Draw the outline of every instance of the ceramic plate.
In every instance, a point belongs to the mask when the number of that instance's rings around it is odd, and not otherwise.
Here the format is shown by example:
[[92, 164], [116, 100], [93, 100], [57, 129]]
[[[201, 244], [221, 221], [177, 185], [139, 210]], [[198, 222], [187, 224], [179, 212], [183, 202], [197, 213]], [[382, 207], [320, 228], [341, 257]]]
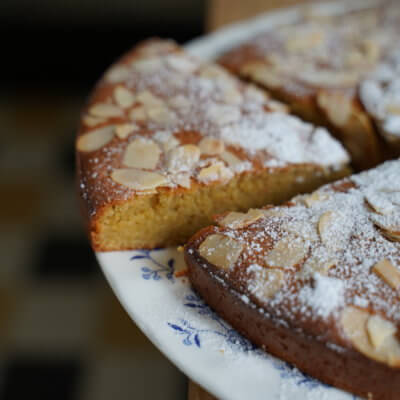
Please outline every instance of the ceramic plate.
[[[184, 373], [212, 394], [221, 399], [276, 400], [354, 400], [354, 396], [326, 385], [305, 375], [292, 366], [269, 355], [257, 348], [241, 336], [207, 306], [192, 289], [186, 277], [176, 278], [176, 272], [185, 268], [182, 254], [171, 248], [166, 249], [97, 253], [97, 257], [106, 277], [118, 298], [132, 319], [156, 346]], [[186, 46], [187, 50], [204, 59], [212, 59], [225, 50], [238, 43], [265, 29], [272, 29], [281, 24], [293, 21], [299, 16], [299, 8], [293, 8], [279, 12], [261, 16], [243, 23], [232, 25], [214, 33], [195, 40]], [[318, 8], [322, 12], [335, 12], [342, 7], [350, 7], [347, 5], [326, 3]], [[352, 2], [351, 7], [364, 7], [368, 2], [363, 0], [357, 3]]]

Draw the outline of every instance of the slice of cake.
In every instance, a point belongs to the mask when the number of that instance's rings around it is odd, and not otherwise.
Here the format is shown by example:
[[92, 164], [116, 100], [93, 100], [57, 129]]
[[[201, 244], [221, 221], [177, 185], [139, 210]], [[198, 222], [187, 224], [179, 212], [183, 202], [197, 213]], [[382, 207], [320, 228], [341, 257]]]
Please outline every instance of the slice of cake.
[[268, 203], [280, 203], [299, 193], [313, 190], [322, 184], [347, 174], [348, 155], [338, 142], [331, 138], [326, 130], [301, 121], [296, 117], [288, 115], [285, 106], [272, 100], [263, 92], [248, 84], [244, 84], [218, 66], [201, 62], [187, 54], [171, 41], [151, 40], [141, 44], [127, 54], [109, 70], [98, 84], [84, 112], [76, 144], [80, 192], [93, 246], [97, 251], [156, 247], [182, 243], [198, 229], [211, 223], [211, 215], [231, 210], [245, 210]]
[[205, 228], [195, 235], [185, 247], [185, 257], [189, 270], [189, 277], [194, 287], [207, 302], [236, 329], [268, 352], [296, 365], [301, 370], [325, 382], [369, 399], [380, 400], [398, 400], [400, 390], [400, 300], [400, 160], [384, 163], [377, 168], [323, 187], [311, 194], [298, 196], [283, 206], [251, 210], [246, 213], [231, 212], [217, 218], [217, 225]]
[[[393, 119], [399, 119], [400, 86], [394, 82], [394, 76], [398, 74], [398, 60], [393, 60], [393, 54], [398, 48], [398, 39], [400, 32], [400, 2], [387, 0], [363, 3], [343, 2], [307, 7], [297, 20], [288, 25], [275, 27], [234, 48], [223, 55], [219, 62], [233, 72], [267, 89], [278, 99], [290, 105], [292, 111], [306, 120], [329, 127], [350, 152], [354, 165], [360, 169], [371, 167], [388, 158], [400, 155], [400, 130], [398, 124], [394, 126]], [[388, 78], [393, 83], [388, 90], [383, 84]], [[391, 63], [391, 74], [387, 74], [386, 64]], [[369, 82], [366, 88], [363, 83], [366, 78]], [[385, 118], [389, 115], [395, 116], [389, 121]], [[373, 72], [378, 67], [378, 73]]]

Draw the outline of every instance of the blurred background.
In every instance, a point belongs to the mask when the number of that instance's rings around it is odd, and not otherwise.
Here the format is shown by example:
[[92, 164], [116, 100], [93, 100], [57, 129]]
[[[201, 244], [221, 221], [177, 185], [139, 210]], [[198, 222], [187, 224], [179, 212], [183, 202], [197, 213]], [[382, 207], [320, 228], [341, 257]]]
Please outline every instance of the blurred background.
[[1, 45], [0, 84], [0, 251], [0, 399], [20, 399], [24, 398], [68, 400], [137, 399], [187, 399], [187, 379], [154, 348], [123, 311], [101, 274], [82, 228], [74, 187], [74, 137], [81, 108], [93, 85], [108, 65], [138, 41], [149, 36], [170, 37], [182, 43], [224, 23], [250, 16], [273, 7], [296, 3], [296, 0], [229, 0], [145, 0], [63, 0], [0, 0], [0, 41]]

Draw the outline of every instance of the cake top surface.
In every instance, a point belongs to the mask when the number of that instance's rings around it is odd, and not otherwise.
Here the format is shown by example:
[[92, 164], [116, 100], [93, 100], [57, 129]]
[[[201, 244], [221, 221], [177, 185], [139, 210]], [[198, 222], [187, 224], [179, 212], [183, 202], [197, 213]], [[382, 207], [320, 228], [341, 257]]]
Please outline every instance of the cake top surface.
[[316, 164], [322, 169], [339, 167], [348, 162], [347, 154], [339, 143], [330, 137], [325, 129], [316, 127], [288, 114], [285, 106], [271, 99], [263, 92], [248, 84], [244, 84], [217, 65], [204, 63], [187, 54], [171, 41], [151, 40], [138, 46], [110, 68], [98, 85], [82, 117], [82, 126], [77, 139], [77, 144], [81, 191], [88, 201], [90, 214], [106, 203], [173, 188], [189, 189], [193, 183], [206, 184], [229, 181], [234, 175], [256, 169], [285, 168], [293, 164]]
[[[396, 42], [400, 28], [400, 7], [396, 1], [382, 1], [377, 4], [351, 11], [341, 6], [336, 14], [334, 4], [323, 13], [315, 11], [313, 7], [307, 8], [298, 21], [289, 25], [282, 25], [266, 31], [228, 52], [221, 58], [221, 62], [233, 69], [254, 75], [268, 75], [272, 86], [283, 86], [294, 92], [307, 93], [321, 87], [354, 89], [360, 79], [374, 67]], [[268, 70], [263, 66], [268, 66]]]
[[212, 266], [212, 274], [235, 290], [246, 301], [259, 307], [260, 311], [284, 324], [332, 343], [345, 347], [352, 346], [369, 357], [393, 366], [400, 366], [400, 344], [395, 337], [400, 323], [400, 304], [399, 300], [400, 280], [400, 160], [385, 163], [377, 168], [323, 187], [312, 194], [297, 196], [290, 202], [280, 207], [252, 210], [245, 214], [231, 213], [218, 217], [218, 225], [202, 231], [187, 248], [189, 254], [197, 253], [201, 260], [207, 260]]

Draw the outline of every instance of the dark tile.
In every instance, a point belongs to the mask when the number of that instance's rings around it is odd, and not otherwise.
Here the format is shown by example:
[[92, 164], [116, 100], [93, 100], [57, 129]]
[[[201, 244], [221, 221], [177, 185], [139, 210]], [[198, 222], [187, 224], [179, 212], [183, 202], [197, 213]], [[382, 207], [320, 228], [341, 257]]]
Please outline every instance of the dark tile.
[[9, 360], [4, 369], [3, 383], [0, 398], [6, 400], [33, 399], [48, 400], [72, 400], [77, 398], [77, 388], [82, 372], [82, 367], [79, 361], [71, 359], [65, 360], [57, 358], [52, 359], [30, 358], [19, 357]]
[[100, 271], [96, 259], [87, 239], [82, 235], [77, 236], [57, 234], [53, 235], [49, 234], [49, 236], [41, 241], [38, 245], [38, 255], [33, 267], [35, 277], [40, 278], [56, 278], [60, 277], [73, 278], [87, 278], [99, 275]]

